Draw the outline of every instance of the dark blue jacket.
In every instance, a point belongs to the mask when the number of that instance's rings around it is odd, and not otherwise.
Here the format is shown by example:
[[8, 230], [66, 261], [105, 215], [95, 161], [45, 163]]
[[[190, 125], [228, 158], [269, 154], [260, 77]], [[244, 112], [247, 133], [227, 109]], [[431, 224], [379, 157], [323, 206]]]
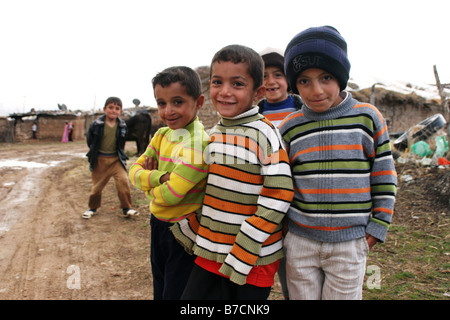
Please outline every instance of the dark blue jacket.
[[[88, 158], [90, 165], [90, 170], [93, 171], [97, 161], [100, 146], [104, 131], [104, 128], [106, 116], [105, 114], [92, 122], [89, 128], [88, 133], [86, 138], [89, 151], [86, 155]], [[116, 147], [119, 158], [121, 163], [126, 171], [126, 161], [128, 158], [124, 150], [126, 140], [127, 128], [125, 121], [119, 118], [118, 119], [118, 126], [116, 132], [116, 140], [117, 144]]]

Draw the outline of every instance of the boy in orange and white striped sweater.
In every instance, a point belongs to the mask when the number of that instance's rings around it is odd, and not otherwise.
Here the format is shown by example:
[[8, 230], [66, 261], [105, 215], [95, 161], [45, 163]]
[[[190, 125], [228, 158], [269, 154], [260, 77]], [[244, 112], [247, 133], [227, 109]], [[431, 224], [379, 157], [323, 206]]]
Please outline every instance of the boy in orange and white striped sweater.
[[201, 214], [192, 216], [176, 224], [172, 229], [177, 239], [185, 245], [187, 250], [197, 255], [196, 262], [185, 290], [182, 299], [267, 299], [280, 261], [283, 256], [282, 243], [282, 221], [293, 197], [293, 188], [291, 174], [286, 152], [277, 129], [258, 112], [258, 107], [253, 106], [253, 101], [259, 100], [264, 92], [262, 84], [264, 67], [261, 57], [253, 50], [243, 46], [234, 45], [223, 48], [214, 56], [211, 66], [210, 94], [214, 105], [223, 118], [210, 132], [210, 142], [207, 149], [207, 161], [210, 165], [207, 186]]

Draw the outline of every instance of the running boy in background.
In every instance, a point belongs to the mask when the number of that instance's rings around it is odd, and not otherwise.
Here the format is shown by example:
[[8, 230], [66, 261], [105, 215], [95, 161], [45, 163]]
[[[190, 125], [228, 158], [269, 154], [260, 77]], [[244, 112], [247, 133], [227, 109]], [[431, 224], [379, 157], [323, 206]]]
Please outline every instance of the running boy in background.
[[145, 192], [150, 201], [151, 222], [151, 262], [153, 277], [154, 299], [179, 300], [194, 264], [194, 258], [186, 252], [182, 246], [178, 243], [169, 229], [174, 223], [191, 215], [201, 207], [205, 190], [208, 167], [203, 159], [203, 150], [207, 146], [209, 138], [198, 119], [197, 114], [204, 102], [204, 97], [201, 93], [201, 82], [197, 72], [187, 67], [173, 67], [165, 70], [155, 76], [152, 81], [156, 101], [160, 118], [167, 126], [160, 129], [156, 132], [144, 154], [130, 168], [129, 177], [133, 185]]
[[[290, 95], [289, 93], [290, 89], [284, 72], [284, 57], [278, 50], [271, 48], [267, 48], [260, 53], [264, 63], [264, 78], [263, 85], [265, 88], [265, 98], [258, 103], [260, 113], [264, 115], [269, 121], [277, 127], [281, 123], [283, 119], [291, 113], [301, 109], [303, 103], [298, 95]], [[280, 266], [278, 270], [278, 275], [284, 298], [288, 300], [289, 296], [286, 279], [286, 261], [283, 257], [280, 262]]]
[[210, 143], [205, 154], [210, 165], [207, 185], [201, 215], [192, 216], [179, 222], [172, 229], [178, 240], [197, 256], [189, 281], [181, 299], [267, 299], [279, 265], [279, 260], [283, 257], [282, 242], [282, 221], [293, 197], [291, 173], [286, 153], [277, 129], [268, 120], [258, 113], [258, 108], [252, 104], [262, 98], [264, 91], [263, 82], [263, 63], [261, 57], [253, 50], [244, 46], [232, 45], [222, 49], [213, 57], [211, 65], [210, 93], [213, 104], [222, 117], [219, 123], [211, 131]]
[[386, 122], [376, 107], [356, 101], [345, 89], [349, 78], [350, 64], [347, 55], [347, 44], [336, 28], [325, 26], [308, 29], [296, 35], [287, 46], [285, 53], [285, 68], [288, 81], [294, 92], [299, 93], [304, 103], [303, 109], [288, 116], [279, 127], [286, 144], [293, 173], [295, 196], [288, 213], [289, 230], [285, 239], [288, 287], [291, 299], [361, 299], [367, 254], [376, 241], [384, 241], [393, 215], [397, 181]]
[[101, 201], [102, 191], [112, 176], [114, 179], [123, 215], [126, 217], [140, 214], [132, 209], [131, 194], [126, 166], [126, 161], [128, 158], [124, 151], [127, 129], [125, 121], [119, 118], [122, 113], [122, 103], [120, 99], [116, 97], [111, 97], [106, 100], [104, 108], [104, 115], [92, 122], [89, 128], [87, 136], [87, 144], [89, 148], [87, 155], [90, 165], [93, 185], [89, 197], [88, 205], [89, 209], [82, 214], [83, 218], [88, 219], [93, 216], [101, 205]]

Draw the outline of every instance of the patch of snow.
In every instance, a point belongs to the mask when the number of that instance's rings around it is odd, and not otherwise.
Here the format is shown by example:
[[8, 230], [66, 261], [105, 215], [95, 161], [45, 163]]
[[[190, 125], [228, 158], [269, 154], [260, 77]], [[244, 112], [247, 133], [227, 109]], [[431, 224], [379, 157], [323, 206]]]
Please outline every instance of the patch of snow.
[[40, 163], [27, 161], [13, 160], [0, 160], [0, 167], [9, 167], [18, 168], [16, 167], [23, 168], [44, 168], [50, 166], [47, 164]]

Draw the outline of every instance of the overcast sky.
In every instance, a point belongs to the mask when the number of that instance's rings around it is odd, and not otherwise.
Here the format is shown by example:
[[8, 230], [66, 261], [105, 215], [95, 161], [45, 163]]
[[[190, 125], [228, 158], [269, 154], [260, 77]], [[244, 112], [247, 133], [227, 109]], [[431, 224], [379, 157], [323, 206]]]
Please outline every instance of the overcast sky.
[[352, 66], [350, 76], [357, 80], [363, 78], [419, 83], [435, 83], [433, 65], [437, 66], [442, 83], [450, 83], [450, 50], [447, 21], [450, 7], [449, 0], [387, 0], [370, 1], [364, 0], [272, 0], [190, 0], [163, 1], [137, 0], [0, 0], [0, 117], [15, 112], [27, 112], [32, 108], [39, 110], [58, 110], [57, 104], [65, 104], [72, 110], [101, 109], [107, 97], [116, 95], [122, 99], [125, 107], [133, 107], [132, 99], [138, 98], [145, 106], [155, 106], [151, 84], [151, 80], [156, 73], [169, 66], [184, 65], [194, 68], [209, 64], [215, 52], [228, 44], [244, 44], [259, 52], [269, 46], [284, 50], [289, 41], [299, 32], [311, 26], [331, 25], [338, 29], [348, 43], [348, 54]]

